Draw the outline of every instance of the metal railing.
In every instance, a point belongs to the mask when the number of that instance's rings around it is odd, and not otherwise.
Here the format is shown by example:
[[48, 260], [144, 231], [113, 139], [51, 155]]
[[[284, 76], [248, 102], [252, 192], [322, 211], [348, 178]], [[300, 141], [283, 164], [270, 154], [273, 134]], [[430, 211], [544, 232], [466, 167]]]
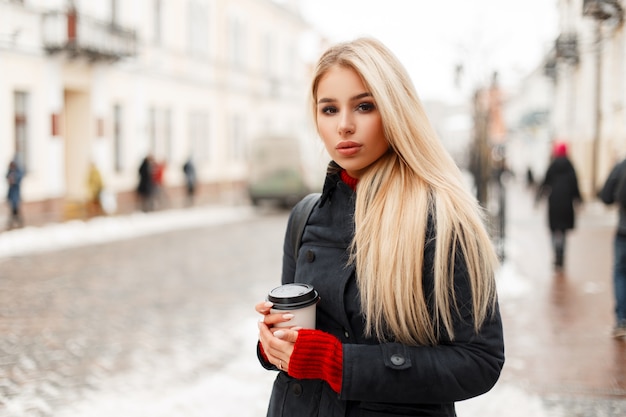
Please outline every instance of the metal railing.
[[42, 23], [42, 32], [44, 49], [49, 53], [67, 52], [72, 56], [84, 56], [94, 60], [115, 60], [127, 57], [131, 57], [137, 55], [137, 36], [134, 30], [126, 29], [112, 23], [100, 21], [89, 16], [80, 14], [74, 11], [54, 11], [43, 14]]

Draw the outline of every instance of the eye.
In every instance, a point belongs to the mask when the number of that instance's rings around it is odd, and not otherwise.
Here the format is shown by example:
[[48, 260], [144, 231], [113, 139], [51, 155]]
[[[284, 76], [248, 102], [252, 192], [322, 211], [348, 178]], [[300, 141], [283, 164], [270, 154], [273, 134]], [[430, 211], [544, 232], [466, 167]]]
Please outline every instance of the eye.
[[334, 114], [338, 112], [338, 110], [336, 107], [332, 106], [325, 106], [320, 109], [321, 113], [326, 114]]
[[373, 103], [369, 102], [365, 102], [357, 105], [356, 110], [360, 112], [368, 112], [372, 111], [376, 109], [376, 107]]

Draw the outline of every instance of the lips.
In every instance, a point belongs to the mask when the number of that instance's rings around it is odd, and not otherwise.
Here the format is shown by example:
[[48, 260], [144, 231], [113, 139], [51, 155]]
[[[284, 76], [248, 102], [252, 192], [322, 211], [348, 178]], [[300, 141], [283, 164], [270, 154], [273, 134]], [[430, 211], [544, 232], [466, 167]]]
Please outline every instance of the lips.
[[358, 143], [351, 141], [342, 141], [337, 144], [336, 148], [337, 152], [341, 154], [341, 155], [348, 156], [353, 155], [358, 152], [361, 148], [362, 145]]

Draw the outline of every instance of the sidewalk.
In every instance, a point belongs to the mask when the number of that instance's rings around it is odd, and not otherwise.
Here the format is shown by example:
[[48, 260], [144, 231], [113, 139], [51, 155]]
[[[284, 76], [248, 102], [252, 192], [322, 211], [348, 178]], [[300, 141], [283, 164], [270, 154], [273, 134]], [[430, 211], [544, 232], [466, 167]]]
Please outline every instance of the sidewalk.
[[40, 226], [28, 226], [23, 228], [0, 232], [0, 259], [10, 256], [27, 254], [125, 239], [179, 229], [238, 221], [254, 216], [254, 209], [248, 205], [218, 205], [196, 206], [191, 208], [162, 210], [148, 213], [139, 212], [123, 215], [97, 217], [87, 220], [73, 220], [61, 223], [53, 223]]
[[[626, 341], [611, 338], [611, 331], [613, 324], [612, 249], [613, 235], [617, 220], [615, 210], [608, 209], [596, 201], [586, 203], [578, 213], [576, 229], [568, 235], [565, 266], [563, 272], [555, 272], [552, 266], [552, 257], [545, 202], [535, 207], [532, 192], [515, 183], [509, 183], [508, 188], [506, 257], [498, 278], [500, 301], [505, 331], [507, 359], [499, 385], [514, 386], [543, 399], [544, 404], [552, 405], [556, 414], [560, 406], [565, 415], [597, 415], [626, 416]], [[576, 414], [575, 409], [588, 409], [590, 414]]]

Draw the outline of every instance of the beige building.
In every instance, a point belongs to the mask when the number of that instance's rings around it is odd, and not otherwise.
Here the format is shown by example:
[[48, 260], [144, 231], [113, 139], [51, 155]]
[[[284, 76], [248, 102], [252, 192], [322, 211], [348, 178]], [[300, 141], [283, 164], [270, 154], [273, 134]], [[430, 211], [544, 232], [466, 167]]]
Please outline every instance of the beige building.
[[582, 190], [588, 196], [592, 196], [600, 187], [614, 163], [626, 156], [626, 34], [624, 28], [624, 2], [620, 0], [559, 0], [560, 34], [555, 43], [553, 55], [546, 66], [554, 77], [555, 97], [553, 112], [553, 138], [567, 140], [571, 145], [572, 159], [578, 171]]
[[[27, 221], [46, 214], [52, 221], [75, 216], [87, 197], [87, 174], [90, 161], [97, 163], [107, 188], [116, 195], [119, 211], [133, 210], [140, 162], [148, 154], [166, 163], [165, 182], [170, 197], [182, 196], [184, 180], [182, 166], [189, 156], [193, 157], [205, 199], [219, 198], [225, 191], [239, 190], [245, 185], [247, 173], [246, 156], [248, 146], [254, 138], [267, 133], [287, 134], [304, 141], [310, 133], [305, 104], [309, 69], [300, 52], [301, 40], [308, 28], [299, 11], [298, 0], [0, 0], [0, 167], [4, 170], [15, 155], [26, 170], [22, 191]], [[6, 195], [6, 180], [0, 183], [0, 194]]]

